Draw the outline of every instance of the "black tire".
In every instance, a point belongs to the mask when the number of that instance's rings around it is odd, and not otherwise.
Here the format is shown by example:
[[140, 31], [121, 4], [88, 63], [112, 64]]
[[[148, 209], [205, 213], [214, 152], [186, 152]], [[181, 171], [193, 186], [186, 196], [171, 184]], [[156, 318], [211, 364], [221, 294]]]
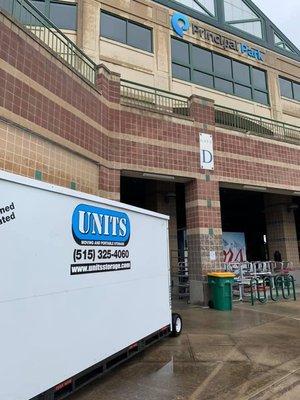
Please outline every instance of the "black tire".
[[172, 337], [176, 337], [180, 335], [182, 331], [182, 319], [180, 315], [176, 313], [173, 313], [172, 316], [172, 330], [171, 335]]

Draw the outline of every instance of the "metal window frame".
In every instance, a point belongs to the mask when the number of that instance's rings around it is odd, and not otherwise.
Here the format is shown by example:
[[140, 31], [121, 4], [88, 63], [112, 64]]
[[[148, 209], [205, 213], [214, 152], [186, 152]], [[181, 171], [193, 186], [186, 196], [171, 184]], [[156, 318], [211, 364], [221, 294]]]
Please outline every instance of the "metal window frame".
[[300, 85], [300, 82], [292, 81], [292, 87], [294, 99], [294, 101], [300, 102], [300, 98], [299, 101], [295, 96], [295, 92], [294, 85]]
[[180, 2], [180, 0], [172, 0], [175, 1], [180, 6], [185, 7], [193, 11], [198, 12], [204, 15], [204, 16], [216, 19], [217, 18], [218, 6], [217, 7], [218, 0], [213, 0], [214, 2], [214, 14], [211, 13], [205, 6], [201, 4], [201, 0], [194, 0], [194, 1], [203, 11], [204, 12], [199, 11], [194, 8], [188, 6]]
[[[114, 41], [118, 43], [126, 44], [126, 45], [146, 52], [152, 54], [154, 53], [154, 47], [153, 32], [153, 28], [143, 24], [127, 18], [119, 16], [119, 15], [112, 13], [106, 10], [101, 10], [100, 13], [100, 37], [103, 37]], [[125, 43], [101, 34], [101, 16], [102, 14], [106, 14], [123, 21], [126, 23], [126, 30], [125, 35], [126, 33]], [[135, 46], [132, 45], [128, 43], [128, 25], [129, 23], [140, 27], [145, 29], [146, 30], [150, 31], [151, 35], [150, 37], [151, 43], [151, 51]]]
[[[49, 20], [50, 18], [50, 5], [51, 3], [58, 4], [68, 5], [72, 6], [76, 8], [76, 24], [75, 31], [77, 31], [78, 27], [78, 2], [72, 2], [61, 0], [34, 0], [41, 3], [45, 3], [45, 15]], [[73, 29], [63, 28], [58, 27], [61, 29], [66, 30], [72, 30], [73, 32]]]
[[[239, 85], [251, 90], [251, 101], [268, 106], [270, 106], [270, 99], [267, 74], [267, 71], [261, 68], [258, 68], [244, 62], [235, 59], [218, 52], [204, 48], [202, 47], [178, 38], [174, 36], [171, 36], [171, 55], [172, 51], [173, 41], [178, 41], [187, 44], [188, 48], [189, 58], [189, 63], [183, 63], [173, 58], [173, 54], [171, 60], [172, 64], [178, 65], [184, 67], [189, 68], [190, 72], [190, 78], [189, 82], [193, 83], [197, 85], [202, 86], [195, 82], [194, 75], [194, 71], [197, 71], [213, 77], [213, 89], [218, 91], [222, 93], [227, 93], [216, 89], [215, 82], [216, 78], [229, 82], [233, 83], [233, 91], [232, 95], [250, 101], [247, 98], [237, 95], [235, 89], [235, 85]], [[212, 73], [201, 69], [193, 62], [193, 47], [199, 48], [208, 52], [211, 54], [212, 62]], [[233, 72], [233, 61], [244, 65], [249, 68], [250, 84], [251, 85], [247, 85], [241, 82], [234, 79]], [[214, 54], [225, 58], [230, 61], [231, 69], [231, 77], [229, 78], [216, 73], [215, 68], [215, 61]], [[266, 86], [266, 90], [262, 90], [262, 89], [255, 85], [253, 78], [253, 70], [257, 70], [262, 72], [265, 74]], [[255, 100], [254, 95], [255, 91], [263, 93], [267, 96], [267, 104], [259, 102]], [[175, 78], [181, 80], [181, 78]]]
[[[225, 0], [221, 1], [223, 8], [224, 24], [237, 30], [245, 33], [251, 37], [253, 38], [254, 37], [260, 40], [266, 40], [266, 28], [264, 19], [259, 15], [258, 14], [252, 5], [247, 2], [247, 0], [241, 0], [256, 16], [257, 18], [242, 20], [225, 21]], [[246, 31], [235, 26], [235, 24], [242, 23], [249, 23], [252, 22], [260, 22], [261, 24], [261, 29], [262, 35], [261, 37], [256, 35], [254, 35]]]
[[[294, 101], [300, 102], [295, 96], [294, 85], [300, 85], [300, 82], [295, 81], [280, 75], [279, 78], [279, 84], [281, 97], [282, 97], [290, 99]], [[291, 84], [292, 92], [292, 97], [288, 97], [283, 95], [282, 93], [281, 84], [281, 80], [284, 80], [290, 83]]]
[[[291, 53], [295, 55], [296, 54], [294, 50], [280, 34], [273, 28], [272, 31], [273, 31], [273, 35], [274, 43], [275, 47], [279, 48], [284, 51], [288, 53], [288, 54], [292, 54]], [[276, 37], [281, 40], [278, 42], [276, 42]], [[282, 43], [283, 47], [280, 46]]]

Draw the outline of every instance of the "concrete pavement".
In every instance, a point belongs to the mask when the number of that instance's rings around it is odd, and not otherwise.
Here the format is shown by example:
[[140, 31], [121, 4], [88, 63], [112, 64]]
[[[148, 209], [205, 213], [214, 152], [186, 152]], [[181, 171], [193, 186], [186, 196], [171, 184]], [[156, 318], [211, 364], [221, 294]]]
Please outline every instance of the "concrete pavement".
[[174, 305], [184, 319], [184, 332], [179, 338], [169, 338], [147, 350], [122, 366], [72, 396], [70, 400], [231, 400], [300, 400], [300, 300], [251, 306], [247, 304], [235, 304], [233, 312], [222, 312], [181, 304]]

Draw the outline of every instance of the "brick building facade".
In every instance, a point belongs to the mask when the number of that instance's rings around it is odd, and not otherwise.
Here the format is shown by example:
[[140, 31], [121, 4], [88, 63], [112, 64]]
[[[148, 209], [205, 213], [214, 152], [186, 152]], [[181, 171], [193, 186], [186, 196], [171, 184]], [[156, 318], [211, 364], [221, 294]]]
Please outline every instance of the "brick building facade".
[[[261, 188], [267, 192], [265, 213], [271, 254], [278, 248], [284, 257], [299, 267], [299, 254], [294, 213], [287, 210], [292, 197], [300, 193], [300, 148], [298, 143], [286, 140], [275, 134], [264, 136], [243, 130], [227, 128], [217, 123], [215, 100], [192, 94], [187, 101], [187, 112], [182, 114], [150, 108], [142, 104], [128, 104], [122, 95], [120, 74], [111, 71], [102, 63], [98, 68], [95, 86], [86, 80], [24, 27], [3, 10], [0, 14], [0, 169], [63, 186], [117, 200], [121, 198], [121, 177], [145, 178], [156, 176], [162, 186], [160, 177], [170, 178], [164, 194], [163, 187], [157, 190], [156, 210], [172, 214], [170, 234], [173, 241], [171, 247], [176, 249], [176, 213], [174, 201], [164, 201], [166, 195], [173, 192], [175, 183], [181, 183], [185, 190], [186, 230], [189, 258], [189, 268], [193, 297], [196, 302], [203, 300], [202, 283], [207, 271], [220, 269], [223, 258], [222, 243], [222, 226], [220, 192], [220, 187]], [[215, 166], [213, 171], [200, 169], [199, 152], [199, 132], [213, 135]], [[216, 260], [211, 260], [210, 251], [216, 252]]]

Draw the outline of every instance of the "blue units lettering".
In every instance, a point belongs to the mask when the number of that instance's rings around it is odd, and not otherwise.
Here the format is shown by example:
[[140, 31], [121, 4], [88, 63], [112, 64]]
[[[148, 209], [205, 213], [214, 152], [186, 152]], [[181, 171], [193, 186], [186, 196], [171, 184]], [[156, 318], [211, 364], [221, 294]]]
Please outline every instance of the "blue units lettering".
[[77, 206], [73, 213], [72, 222], [72, 230], [75, 241], [82, 245], [94, 245], [117, 246], [126, 246], [130, 237], [130, 221], [126, 213], [82, 204]]

